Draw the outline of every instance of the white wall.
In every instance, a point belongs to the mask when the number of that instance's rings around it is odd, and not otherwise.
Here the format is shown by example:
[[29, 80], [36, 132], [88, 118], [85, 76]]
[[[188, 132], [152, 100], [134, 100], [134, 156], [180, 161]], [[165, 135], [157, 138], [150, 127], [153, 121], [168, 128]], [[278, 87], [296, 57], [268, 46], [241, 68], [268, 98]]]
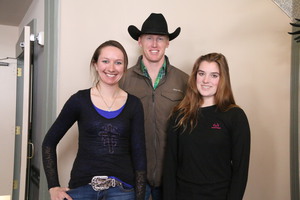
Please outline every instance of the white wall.
[[26, 13], [19, 26], [19, 33], [21, 33], [23, 29], [23, 27], [27, 25], [29, 23], [34, 19], [36, 19], [36, 31], [37, 33], [42, 31], [43, 33], [44, 29], [44, 0], [33, 0], [29, 8]]
[[[252, 134], [251, 161], [250, 165], [249, 180], [244, 200], [277, 200], [290, 199], [289, 158], [289, 98], [291, 38], [287, 33], [290, 29], [290, 19], [270, 0], [229, 0], [225, 1], [217, 0], [206, 1], [200, 0], [181, 1], [177, 0], [159, 0], [147, 1], [135, 0], [121, 1], [113, 0], [109, 1], [91, 0], [87, 2], [83, 0], [65, 0], [60, 2], [61, 11], [60, 44], [60, 57], [58, 85], [58, 112], [70, 95], [80, 89], [90, 87], [89, 62], [95, 48], [101, 43], [109, 39], [114, 39], [120, 41], [128, 51], [130, 64], [134, 64], [139, 53], [137, 43], [128, 35], [127, 28], [131, 23], [140, 29], [144, 20], [153, 12], [162, 12], [169, 23], [169, 31], [173, 32], [179, 25], [182, 29], [182, 33], [171, 43], [167, 53], [172, 64], [189, 73], [196, 58], [203, 54], [211, 52], [222, 52], [227, 58], [230, 66], [233, 89], [237, 103], [246, 111], [250, 122]], [[61, 143], [59, 156], [61, 181], [63, 185], [67, 186], [70, 171], [76, 148], [77, 128], [73, 127]]]
[[1, 162], [5, 162], [5, 165], [1, 164], [0, 169], [0, 184], [1, 186], [0, 191], [0, 195], [11, 195], [13, 190], [11, 190], [13, 183], [14, 149], [15, 127], [15, 104], [16, 94], [15, 90], [10, 89], [16, 87], [16, 59], [4, 59], [8, 57], [15, 58], [15, 44], [17, 40], [18, 36], [18, 28], [13, 26], [8, 26], [0, 25], [0, 62], [10, 63], [10, 66], [0, 66], [0, 91], [3, 95], [0, 99], [0, 132], [1, 136], [0, 147], [1, 147], [0, 154], [0, 158]]
[[13, 57], [15, 57], [15, 45], [18, 39], [18, 27], [12, 26], [0, 25], [0, 36], [1, 34], [0, 41], [0, 58]]

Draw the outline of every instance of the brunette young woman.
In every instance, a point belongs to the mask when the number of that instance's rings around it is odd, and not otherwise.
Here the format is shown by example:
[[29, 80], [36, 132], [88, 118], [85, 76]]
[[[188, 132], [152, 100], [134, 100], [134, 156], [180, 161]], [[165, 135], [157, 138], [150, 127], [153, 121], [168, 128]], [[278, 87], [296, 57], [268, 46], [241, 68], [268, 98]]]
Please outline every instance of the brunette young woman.
[[167, 147], [166, 151], [163, 180], [164, 200], [242, 200], [247, 183], [250, 149], [250, 130], [248, 121], [245, 113], [235, 102], [231, 87], [228, 64], [226, 58], [221, 53], [211, 53], [197, 58], [190, 77], [186, 94], [183, 100], [174, 109], [169, 123]]
[[[70, 97], [65, 104], [58, 117], [46, 135], [43, 142], [43, 162], [48, 184], [51, 200], [88, 200], [144, 200], [145, 196], [146, 172], [146, 160], [144, 126], [143, 108], [140, 100], [136, 97], [126, 92], [119, 87], [119, 81], [127, 69], [128, 59], [126, 52], [122, 45], [116, 41], [111, 40], [103, 43], [95, 50], [90, 63], [91, 70], [95, 77], [95, 84], [91, 88], [79, 91]], [[79, 131], [78, 144], [78, 152], [75, 161], [74, 161], [68, 188], [61, 187], [58, 178], [56, 146], [68, 130], [77, 121]]]

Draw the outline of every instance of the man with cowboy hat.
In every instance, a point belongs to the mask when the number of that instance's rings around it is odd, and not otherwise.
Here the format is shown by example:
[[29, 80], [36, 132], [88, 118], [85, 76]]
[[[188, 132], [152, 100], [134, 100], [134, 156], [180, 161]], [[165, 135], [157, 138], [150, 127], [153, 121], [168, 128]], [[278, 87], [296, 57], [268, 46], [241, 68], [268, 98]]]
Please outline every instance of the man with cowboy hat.
[[173, 107], [179, 103], [183, 98], [187, 85], [188, 75], [177, 68], [171, 65], [168, 58], [165, 54], [165, 50], [169, 47], [169, 41], [175, 39], [179, 34], [181, 30], [179, 26], [173, 33], [169, 33], [167, 22], [162, 14], [152, 13], [145, 21], [142, 26], [141, 30], [132, 25], [128, 26], [128, 32], [133, 39], [138, 41], [138, 44], [141, 48], [142, 54], [138, 59], [137, 64], [128, 69], [120, 83], [121, 88], [134, 95], [140, 98], [143, 104], [145, 117], [146, 151], [147, 151], [147, 175], [146, 200], [148, 200], [151, 194], [153, 200], [157, 200], [162, 199], [161, 195], [161, 191], [164, 152], [166, 141], [167, 121]]

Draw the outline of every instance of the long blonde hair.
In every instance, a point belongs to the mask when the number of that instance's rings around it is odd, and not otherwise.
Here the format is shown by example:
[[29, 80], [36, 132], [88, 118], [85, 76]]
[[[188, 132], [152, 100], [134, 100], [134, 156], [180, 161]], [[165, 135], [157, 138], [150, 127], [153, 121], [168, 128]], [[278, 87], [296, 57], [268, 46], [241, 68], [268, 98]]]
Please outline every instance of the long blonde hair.
[[203, 105], [203, 97], [199, 92], [197, 88], [197, 75], [198, 69], [202, 61], [212, 62], [216, 62], [218, 64], [220, 72], [220, 78], [217, 90], [215, 96], [215, 104], [220, 111], [225, 111], [233, 107], [238, 107], [235, 103], [234, 97], [232, 92], [230, 80], [229, 69], [227, 61], [224, 55], [217, 53], [211, 53], [206, 55], [201, 56], [195, 61], [191, 75], [188, 81], [188, 85], [185, 97], [178, 105], [174, 107], [172, 114], [177, 116], [176, 123], [176, 128], [182, 127], [184, 132], [187, 128], [191, 131], [195, 128], [198, 122], [198, 115], [202, 105]]

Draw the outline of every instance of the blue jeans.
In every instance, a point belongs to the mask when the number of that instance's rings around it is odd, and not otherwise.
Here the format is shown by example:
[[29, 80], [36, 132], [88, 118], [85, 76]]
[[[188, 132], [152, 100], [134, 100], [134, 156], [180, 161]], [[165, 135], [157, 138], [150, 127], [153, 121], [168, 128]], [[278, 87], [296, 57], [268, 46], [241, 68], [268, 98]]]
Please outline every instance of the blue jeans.
[[73, 199], [74, 200], [123, 200], [133, 200], [135, 199], [135, 195], [134, 188], [126, 188], [123, 186], [112, 187], [106, 190], [98, 191], [93, 190], [93, 189], [90, 185], [87, 185], [72, 189], [67, 192]]
[[148, 184], [146, 186], [146, 191], [145, 200], [149, 200], [150, 196], [152, 197], [152, 200], [162, 200], [162, 188], [160, 187], [153, 187]]

